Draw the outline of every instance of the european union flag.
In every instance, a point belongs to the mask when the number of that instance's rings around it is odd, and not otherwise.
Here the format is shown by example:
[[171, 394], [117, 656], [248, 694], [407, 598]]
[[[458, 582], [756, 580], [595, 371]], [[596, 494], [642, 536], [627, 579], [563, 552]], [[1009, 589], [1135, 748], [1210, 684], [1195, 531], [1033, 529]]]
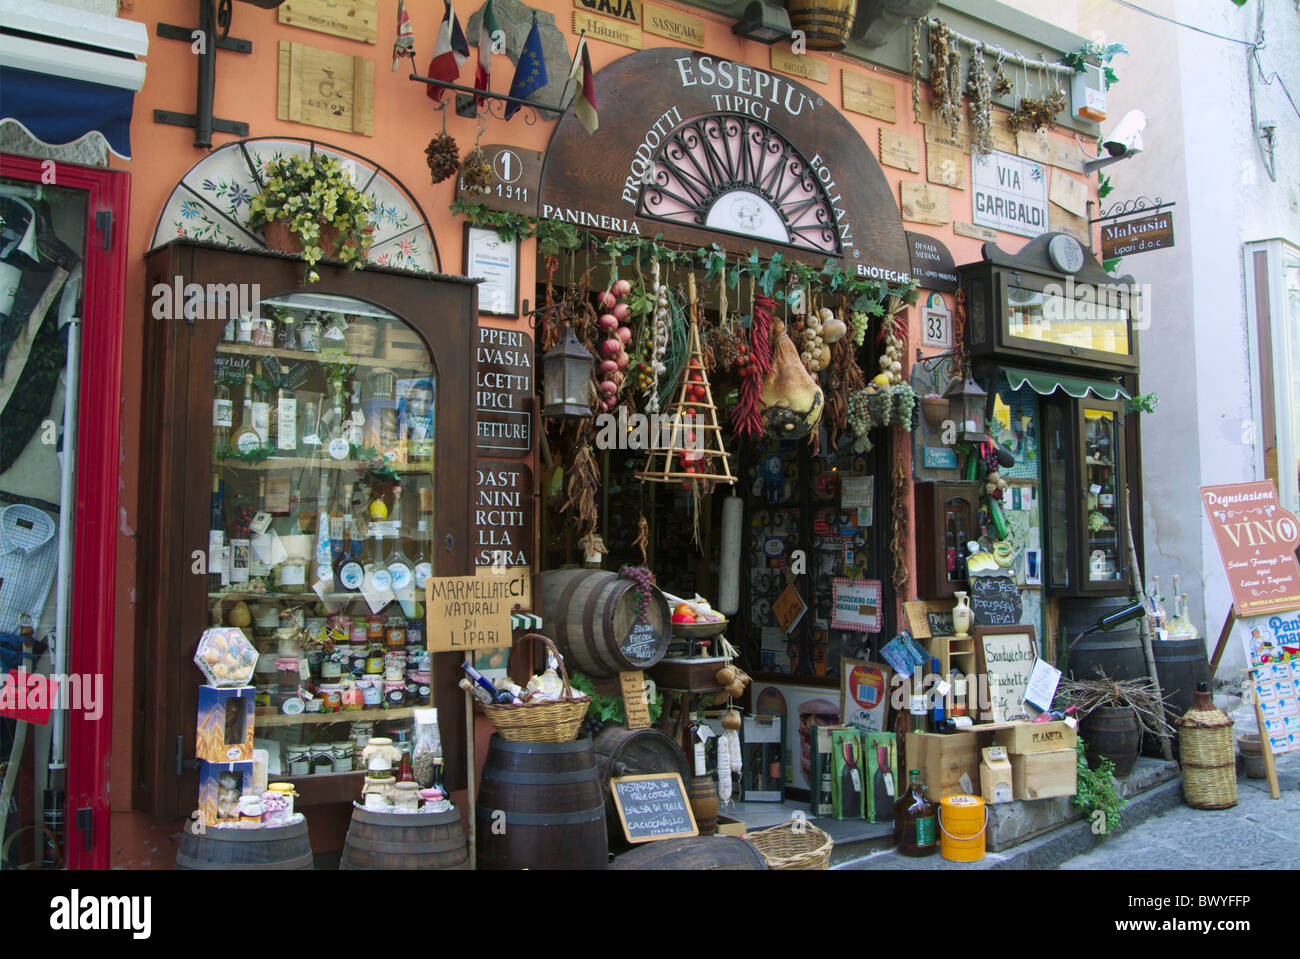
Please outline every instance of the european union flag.
[[[538, 22], [534, 19], [530, 31], [520, 55], [509, 92], [510, 96], [525, 99], [538, 90], [546, 86], [548, 81]], [[506, 105], [505, 116], [508, 121], [520, 108], [519, 104], [510, 103]]]

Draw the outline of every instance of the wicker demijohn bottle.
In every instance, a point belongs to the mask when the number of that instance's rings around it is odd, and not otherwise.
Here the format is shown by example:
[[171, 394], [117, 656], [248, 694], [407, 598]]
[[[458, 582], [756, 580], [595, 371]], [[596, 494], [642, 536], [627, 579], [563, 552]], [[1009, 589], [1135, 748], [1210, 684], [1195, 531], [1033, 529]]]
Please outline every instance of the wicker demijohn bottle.
[[1233, 807], [1238, 801], [1233, 737], [1233, 721], [1214, 705], [1207, 683], [1203, 681], [1198, 684], [1194, 703], [1185, 715], [1175, 722], [1180, 731], [1179, 750], [1182, 765], [1185, 802], [1192, 808], [1215, 810]]

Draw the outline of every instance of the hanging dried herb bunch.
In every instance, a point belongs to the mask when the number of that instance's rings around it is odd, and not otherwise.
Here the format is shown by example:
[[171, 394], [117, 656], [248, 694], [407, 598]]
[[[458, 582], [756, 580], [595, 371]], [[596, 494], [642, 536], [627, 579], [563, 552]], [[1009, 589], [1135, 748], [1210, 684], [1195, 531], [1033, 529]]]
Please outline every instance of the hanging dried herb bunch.
[[968, 86], [968, 93], [971, 98], [971, 121], [974, 132], [973, 145], [982, 156], [992, 152], [993, 147], [992, 128], [992, 98], [991, 83], [983, 56], [984, 48], [983, 43], [977, 43], [971, 55]]
[[1013, 90], [1013, 84], [1011, 80], [1004, 72], [1002, 68], [1003, 58], [1002, 54], [999, 54], [995, 67], [994, 76], [992, 82], [992, 91], [995, 96], [1005, 96], [1010, 94]]
[[1056, 114], [1068, 107], [1068, 99], [1063, 91], [1058, 89], [1042, 100], [1026, 97], [1022, 98], [1017, 108], [1008, 115], [1008, 123], [1013, 133], [1024, 129], [1032, 132], [1044, 127], [1053, 128]]
[[485, 195], [491, 191], [493, 172], [492, 166], [485, 154], [481, 149], [476, 148], [467, 154], [461, 166], [461, 174], [466, 191], [472, 195], [480, 194]]
[[427, 164], [430, 170], [433, 184], [437, 184], [455, 175], [460, 166], [459, 148], [454, 138], [444, 131], [431, 139], [425, 151]]
[[955, 48], [949, 50], [947, 66], [946, 88], [949, 98], [945, 105], [943, 116], [949, 127], [950, 134], [953, 139], [957, 139], [961, 118], [962, 95], [961, 70], [961, 60], [959, 51]]
[[922, 119], [920, 104], [920, 78], [924, 65], [920, 52], [920, 19], [913, 21], [912, 32], [911, 61], [911, 92], [914, 117], [915, 121], [920, 123]]
[[941, 120], [948, 121], [947, 111], [950, 98], [947, 81], [947, 75], [949, 59], [949, 32], [946, 24], [937, 19], [928, 21], [930, 50], [930, 70], [929, 79], [934, 105], [939, 111]]

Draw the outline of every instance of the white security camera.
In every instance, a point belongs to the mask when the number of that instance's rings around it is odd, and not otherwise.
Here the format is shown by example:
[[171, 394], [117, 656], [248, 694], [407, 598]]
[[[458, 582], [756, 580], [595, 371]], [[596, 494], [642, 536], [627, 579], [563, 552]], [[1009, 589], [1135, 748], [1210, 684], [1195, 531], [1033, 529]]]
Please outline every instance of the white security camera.
[[1127, 156], [1141, 152], [1143, 148], [1142, 132], [1147, 124], [1146, 115], [1140, 110], [1130, 110], [1120, 121], [1108, 137], [1103, 138], [1103, 148], [1113, 157]]

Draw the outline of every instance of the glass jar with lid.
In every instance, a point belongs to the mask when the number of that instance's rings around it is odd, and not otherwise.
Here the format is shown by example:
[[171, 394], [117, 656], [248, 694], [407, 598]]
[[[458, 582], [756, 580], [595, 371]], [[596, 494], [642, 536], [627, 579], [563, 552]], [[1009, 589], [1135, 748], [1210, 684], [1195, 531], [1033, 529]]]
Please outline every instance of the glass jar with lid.
[[328, 773], [333, 771], [333, 751], [330, 743], [319, 743], [311, 746], [312, 774]]
[[269, 318], [256, 317], [251, 319], [251, 345], [256, 347], [273, 348], [275, 344], [275, 333], [274, 322]]
[[309, 775], [312, 771], [312, 761], [310, 747], [306, 745], [286, 746], [286, 761], [288, 769], [288, 775], [295, 776]]
[[291, 557], [283, 561], [277, 569], [277, 586], [280, 592], [291, 594], [298, 594], [306, 591], [306, 569], [307, 565], [305, 560]]
[[353, 743], [351, 739], [337, 741], [332, 744], [333, 772], [350, 772], [353, 768]]
[[315, 353], [320, 351], [322, 329], [321, 324], [315, 312], [307, 312], [305, 319], [299, 324], [298, 335], [298, 349], [305, 352]]
[[414, 711], [412, 758], [412, 770], [416, 781], [422, 788], [430, 788], [441, 783], [442, 748], [437, 720], [437, 708], [419, 708]]

